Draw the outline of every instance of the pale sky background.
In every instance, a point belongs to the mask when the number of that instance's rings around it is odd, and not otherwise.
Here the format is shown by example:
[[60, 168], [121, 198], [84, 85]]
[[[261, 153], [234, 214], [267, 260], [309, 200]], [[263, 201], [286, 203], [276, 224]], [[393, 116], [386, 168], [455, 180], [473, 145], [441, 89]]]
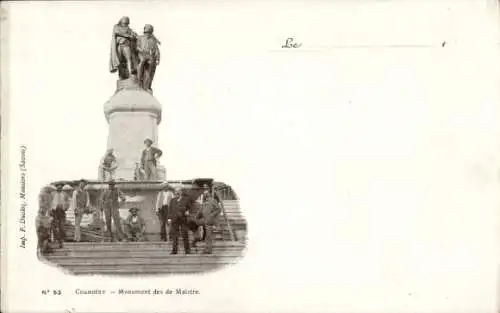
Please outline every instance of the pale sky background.
[[[116, 311], [202, 310], [217, 312], [293, 312], [492, 312], [497, 303], [499, 216], [498, 176], [500, 143], [498, 6], [495, 1], [464, 0], [444, 1], [264, 1], [69, 2], [9, 3], [8, 56], [8, 115], [8, 167], [7, 193], [9, 245], [9, 288], [5, 293], [18, 313], [44, 308], [47, 313], [73, 307], [79, 312], [97, 312], [109, 307]], [[201, 277], [132, 279], [74, 278], [37, 262], [34, 225], [29, 250], [17, 249], [18, 181], [19, 145], [27, 145], [29, 202], [28, 223], [35, 220], [37, 191], [45, 183], [60, 179], [94, 178], [109, 135], [102, 106], [114, 92], [117, 77], [108, 71], [111, 29], [122, 15], [130, 16], [132, 28], [140, 33], [145, 22], [155, 26], [155, 34], [162, 42], [162, 60], [153, 83], [154, 94], [163, 106], [163, 117], [159, 129], [159, 143], [170, 180], [209, 176], [232, 185], [240, 197], [242, 208], [249, 224], [249, 250], [242, 264], [222, 272]], [[103, 288], [107, 286], [136, 288], [183, 287], [201, 289], [202, 295], [196, 298], [150, 298], [76, 297], [74, 288]], [[279, 48], [290, 35], [303, 44], [299, 51], [284, 51]], [[41, 288], [64, 288], [65, 298], [42, 298]]]

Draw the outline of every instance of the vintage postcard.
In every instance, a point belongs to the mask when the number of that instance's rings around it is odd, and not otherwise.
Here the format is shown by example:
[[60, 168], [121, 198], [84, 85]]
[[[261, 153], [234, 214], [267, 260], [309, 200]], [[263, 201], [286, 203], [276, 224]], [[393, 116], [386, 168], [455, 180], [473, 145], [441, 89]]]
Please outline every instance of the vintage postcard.
[[1, 40], [1, 241], [2, 313], [74, 312], [470, 312], [499, 313], [500, 192], [498, 174], [500, 164], [500, 69], [499, 2], [486, 0], [394, 1], [219, 1], [2, 1]]

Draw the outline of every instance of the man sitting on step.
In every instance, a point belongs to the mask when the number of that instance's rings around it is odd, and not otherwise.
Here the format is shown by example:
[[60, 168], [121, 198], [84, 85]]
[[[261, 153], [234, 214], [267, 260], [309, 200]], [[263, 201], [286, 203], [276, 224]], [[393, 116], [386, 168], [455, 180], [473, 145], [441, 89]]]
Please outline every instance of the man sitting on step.
[[134, 207], [128, 210], [130, 213], [125, 222], [125, 228], [127, 236], [129, 241], [143, 241], [144, 239], [145, 227], [145, 223], [144, 219], [138, 215], [139, 208]]
[[36, 218], [36, 226], [38, 241], [38, 246], [37, 246], [39, 254], [45, 254], [51, 252], [52, 250], [49, 244], [52, 219], [47, 213], [48, 210], [40, 209]]

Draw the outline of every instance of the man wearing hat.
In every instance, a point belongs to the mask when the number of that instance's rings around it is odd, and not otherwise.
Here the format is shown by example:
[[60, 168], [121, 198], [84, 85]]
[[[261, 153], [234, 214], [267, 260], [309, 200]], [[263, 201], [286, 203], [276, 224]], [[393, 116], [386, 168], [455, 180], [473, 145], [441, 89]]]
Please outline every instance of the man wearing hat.
[[51, 252], [51, 247], [49, 246], [50, 234], [51, 225], [52, 221], [51, 217], [46, 214], [46, 210], [40, 208], [36, 218], [36, 228], [38, 241], [37, 248], [39, 253], [44, 254]]
[[182, 236], [184, 246], [184, 250], [186, 254], [190, 254], [190, 247], [188, 233], [188, 216], [189, 216], [193, 201], [186, 194], [185, 190], [178, 188], [175, 191], [175, 196], [170, 202], [167, 215], [168, 221], [171, 231], [172, 245], [172, 249], [171, 254], [177, 254], [178, 250], [178, 239], [180, 233]]
[[142, 168], [145, 173], [145, 180], [157, 180], [157, 170], [156, 172], [157, 159], [161, 157], [162, 151], [157, 148], [152, 146], [153, 142], [149, 138], [144, 140], [146, 147], [142, 152], [141, 163]]
[[90, 197], [88, 191], [84, 189], [88, 181], [81, 179], [77, 188], [73, 191], [72, 198], [72, 202], [71, 207], [73, 208], [75, 217], [75, 222], [74, 241], [80, 242], [81, 238], [81, 233], [80, 226], [82, 218], [84, 213], [90, 206]]
[[65, 237], [65, 231], [64, 227], [65, 223], [66, 212], [68, 208], [68, 201], [67, 197], [63, 191], [64, 183], [60, 183], [55, 184], [56, 188], [52, 195], [52, 202], [51, 207], [50, 216], [52, 216], [52, 231], [54, 236], [54, 240], [59, 242], [59, 247], [62, 248]]
[[169, 237], [169, 231], [165, 228], [167, 228], [167, 219], [168, 207], [171, 200], [174, 196], [172, 189], [168, 184], [164, 184], [163, 189], [158, 193], [156, 205], [157, 214], [160, 221], [160, 228], [161, 240], [168, 241]]
[[115, 226], [118, 239], [120, 242], [124, 237], [124, 235], [121, 226], [121, 221], [119, 211], [119, 205], [120, 207], [119, 199], [123, 202], [125, 201], [125, 197], [121, 191], [115, 187], [115, 182], [116, 181], [112, 180], [108, 182], [109, 189], [103, 191], [101, 195], [101, 202], [103, 209], [105, 217], [107, 231], [112, 241], [114, 240], [111, 221], [113, 219]]
[[129, 209], [130, 213], [125, 222], [125, 227], [127, 236], [129, 241], [144, 241], [145, 223], [144, 219], [140, 216], [138, 214], [139, 209], [137, 207], [133, 207]]
[[202, 203], [200, 208], [196, 215], [195, 219], [198, 225], [202, 226], [204, 231], [204, 236], [196, 238], [193, 242], [193, 246], [195, 246], [196, 242], [202, 240], [205, 236], [205, 247], [203, 253], [206, 254], [212, 254], [213, 236], [213, 230], [215, 226], [217, 217], [221, 212], [221, 208], [210, 192], [209, 186], [206, 183], [203, 187]]
[[39, 209], [46, 215], [50, 212], [52, 204], [52, 193], [55, 189], [55, 187], [51, 186], [46, 186], [42, 188], [38, 196]]

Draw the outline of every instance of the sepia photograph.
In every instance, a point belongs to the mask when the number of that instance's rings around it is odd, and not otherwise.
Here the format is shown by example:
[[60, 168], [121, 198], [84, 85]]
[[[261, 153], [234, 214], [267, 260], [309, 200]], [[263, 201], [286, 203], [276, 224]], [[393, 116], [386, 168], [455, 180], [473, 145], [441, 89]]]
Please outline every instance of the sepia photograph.
[[500, 68], [500, 0], [383, 1], [373, 0], [343, 1], [224, 1], [2, 1], [0, 26], [1, 164], [1, 311], [8, 313], [92, 313], [112, 312], [161, 313], [195, 312], [232, 313], [275, 312], [499, 313], [499, 268]]
[[[36, 218], [36, 228], [38, 239], [38, 253], [40, 260], [56, 265], [72, 274], [105, 274], [110, 275], [203, 273], [236, 263], [243, 255], [245, 246], [247, 225], [240, 208], [238, 197], [230, 185], [211, 178], [195, 178], [187, 180], [176, 180], [167, 176], [171, 166], [160, 162], [164, 153], [158, 145], [158, 138], [161, 133], [162, 105], [153, 92], [155, 71], [160, 70], [160, 41], [156, 38], [153, 25], [146, 23], [139, 34], [131, 28], [129, 16], [124, 16], [112, 27], [109, 54], [101, 57], [109, 59], [109, 72], [96, 70], [101, 75], [113, 75], [117, 77], [116, 86], [109, 86], [110, 98], [104, 104], [102, 113], [96, 108], [95, 116], [104, 114], [109, 127], [106, 150], [96, 168], [96, 175], [83, 178], [62, 177], [42, 187], [39, 196], [39, 209]], [[106, 140], [104, 133], [102, 138], [87, 138], [93, 140]], [[167, 112], [176, 110], [170, 103]], [[216, 175], [218, 170], [213, 167], [212, 172]]]

